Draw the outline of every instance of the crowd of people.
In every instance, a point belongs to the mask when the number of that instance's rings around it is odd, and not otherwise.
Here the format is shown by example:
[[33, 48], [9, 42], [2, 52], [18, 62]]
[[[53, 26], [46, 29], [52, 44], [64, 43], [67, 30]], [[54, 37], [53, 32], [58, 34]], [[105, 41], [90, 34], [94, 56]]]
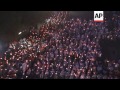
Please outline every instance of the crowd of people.
[[[41, 26], [39, 30], [36, 30], [34, 27], [29, 30], [29, 36], [18, 41], [10, 43], [8, 50], [4, 53], [4, 55], [0, 60], [0, 78], [3, 79], [119, 79], [120, 77], [120, 59], [116, 60], [109, 60], [106, 58], [105, 60], [97, 59], [102, 57], [101, 47], [99, 43], [100, 38], [113, 40], [116, 38], [120, 38], [120, 28], [115, 28], [115, 30], [113, 31], [109, 31], [107, 27], [108, 27], [108, 22], [105, 18], [105, 22], [97, 23], [92, 20], [83, 20], [79, 18], [74, 18], [68, 19], [67, 16], [69, 13], [64, 11], [60, 11], [55, 14], [48, 19], [46, 23]], [[116, 23], [120, 21], [119, 15], [118, 18], [113, 18], [113, 20], [116, 19]]]

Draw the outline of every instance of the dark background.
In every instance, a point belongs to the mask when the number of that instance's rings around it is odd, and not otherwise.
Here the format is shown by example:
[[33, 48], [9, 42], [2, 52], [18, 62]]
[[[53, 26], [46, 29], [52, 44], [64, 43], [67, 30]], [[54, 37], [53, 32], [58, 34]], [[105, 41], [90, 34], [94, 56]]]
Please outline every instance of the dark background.
[[2, 41], [6, 42], [14, 40], [14, 38], [16, 38], [18, 34], [19, 31], [24, 27], [37, 24], [39, 22], [41, 23], [42, 22], [49, 16], [50, 16], [51, 13], [48, 11], [0, 11], [0, 41]]

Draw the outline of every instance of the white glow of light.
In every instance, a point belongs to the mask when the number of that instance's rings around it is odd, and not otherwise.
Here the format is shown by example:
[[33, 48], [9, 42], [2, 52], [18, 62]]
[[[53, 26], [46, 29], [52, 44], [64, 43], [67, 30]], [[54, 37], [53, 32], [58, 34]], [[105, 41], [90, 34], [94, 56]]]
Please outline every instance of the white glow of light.
[[19, 32], [18, 35], [21, 35], [22, 33], [23, 32]]

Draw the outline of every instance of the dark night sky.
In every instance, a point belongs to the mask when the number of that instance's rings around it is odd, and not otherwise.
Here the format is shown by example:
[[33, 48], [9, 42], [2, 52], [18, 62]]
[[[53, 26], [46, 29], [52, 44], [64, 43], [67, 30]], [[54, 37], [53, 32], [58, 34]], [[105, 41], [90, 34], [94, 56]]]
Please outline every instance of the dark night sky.
[[50, 17], [51, 12], [49, 11], [0, 11], [0, 40], [6, 41], [13, 40], [16, 36], [18, 32], [20, 29], [21, 28], [24, 26], [28, 26], [43, 22], [49, 15]]
[[[43, 22], [45, 19], [51, 15], [51, 11], [0, 11], [0, 40], [7, 41], [8, 41], [12, 40], [18, 36], [18, 33], [20, 29], [21, 28], [25, 26], [35, 25], [35, 24]], [[76, 11], [71, 11], [70, 14], [78, 17], [79, 16], [86, 16], [84, 15], [90, 16], [89, 14], [91, 13], [88, 11], [80, 11], [74, 12]], [[93, 15], [93, 12], [92, 13]]]

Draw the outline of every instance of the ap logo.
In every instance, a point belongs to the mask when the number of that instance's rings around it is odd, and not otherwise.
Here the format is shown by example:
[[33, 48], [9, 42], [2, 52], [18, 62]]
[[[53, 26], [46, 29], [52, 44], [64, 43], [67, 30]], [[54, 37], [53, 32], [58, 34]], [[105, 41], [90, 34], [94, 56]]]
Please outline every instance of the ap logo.
[[104, 12], [102, 11], [94, 11], [94, 21], [97, 22], [103, 22], [104, 20]]

